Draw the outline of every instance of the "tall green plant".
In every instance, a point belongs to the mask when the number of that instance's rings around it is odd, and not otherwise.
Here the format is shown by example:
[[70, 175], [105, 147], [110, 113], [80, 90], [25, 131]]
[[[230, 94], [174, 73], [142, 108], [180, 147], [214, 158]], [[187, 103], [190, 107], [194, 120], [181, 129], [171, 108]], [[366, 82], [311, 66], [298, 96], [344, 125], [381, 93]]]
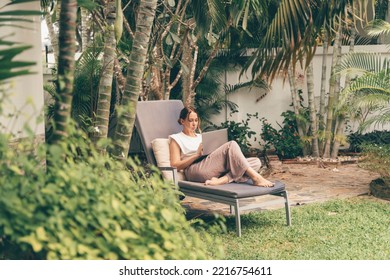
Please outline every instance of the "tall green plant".
[[[0, 85], [9, 79], [17, 76], [31, 74], [31, 71], [26, 67], [34, 65], [35, 62], [15, 60], [15, 57], [31, 47], [27, 45], [11, 41], [6, 38], [12, 34], [8, 34], [0, 39]], [[20, 4], [35, 1], [33, 0], [14, 0], [7, 2], [0, 5], [0, 28], [3, 30], [10, 26], [24, 28], [18, 24], [32, 21], [25, 16], [34, 16], [43, 14], [39, 11], [17, 9], [15, 6]]]
[[[370, 112], [374, 114], [370, 115], [360, 124], [360, 130], [364, 130], [372, 125], [383, 126], [390, 123], [390, 111], [389, 107], [390, 101], [390, 61], [388, 58], [376, 53], [369, 53], [353, 52], [344, 57], [340, 66], [337, 70], [340, 74], [354, 75], [355, 77], [348, 86], [342, 92], [342, 104], [347, 104], [351, 114], [357, 116], [356, 112]], [[376, 20], [369, 25], [370, 34], [376, 36], [381, 35], [388, 36], [390, 33], [390, 23], [380, 20]]]
[[[217, 258], [222, 256], [218, 242], [202, 229], [198, 234], [187, 220], [178, 199], [179, 191], [171, 184], [161, 180], [159, 171], [154, 170], [148, 177], [138, 161], [127, 160], [130, 171], [121, 163], [97, 151], [84, 133], [72, 125], [68, 126], [69, 137], [57, 145], [40, 145], [34, 155], [30, 152], [31, 140], [20, 143], [16, 150], [9, 149], [7, 137], [0, 133], [0, 259], [124, 259], [128, 260], [167, 259], [208, 259], [206, 248], [213, 242]], [[46, 158], [50, 163], [50, 168], [46, 170], [44, 164]]]

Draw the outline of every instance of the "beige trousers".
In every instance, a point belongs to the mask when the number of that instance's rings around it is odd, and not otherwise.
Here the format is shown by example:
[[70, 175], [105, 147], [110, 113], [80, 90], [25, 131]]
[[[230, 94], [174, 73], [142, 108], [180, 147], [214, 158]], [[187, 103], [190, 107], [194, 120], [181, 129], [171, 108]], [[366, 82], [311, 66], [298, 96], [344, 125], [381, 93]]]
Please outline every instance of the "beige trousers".
[[200, 162], [191, 165], [184, 170], [187, 180], [197, 182], [203, 182], [214, 177], [218, 178], [224, 175], [228, 176], [229, 182], [245, 182], [250, 178], [245, 173], [249, 167], [253, 168], [257, 173], [262, 165], [260, 159], [254, 157], [250, 158], [245, 158], [238, 144], [234, 140], [226, 143], [210, 154]]

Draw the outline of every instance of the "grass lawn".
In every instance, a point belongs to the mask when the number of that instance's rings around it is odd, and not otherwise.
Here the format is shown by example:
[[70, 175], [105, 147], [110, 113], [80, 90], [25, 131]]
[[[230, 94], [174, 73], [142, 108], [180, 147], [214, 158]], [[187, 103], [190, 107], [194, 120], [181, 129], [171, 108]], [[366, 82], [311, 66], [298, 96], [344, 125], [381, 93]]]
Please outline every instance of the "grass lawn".
[[[390, 259], [390, 202], [366, 197], [360, 197], [352, 199], [336, 200], [324, 203], [318, 203], [296, 207], [292, 207], [292, 227], [285, 226], [285, 220], [284, 209], [258, 212], [242, 215], [242, 237], [238, 238], [235, 234], [235, 222], [234, 217], [227, 217], [226, 222], [229, 233], [216, 233], [215, 237], [221, 240], [225, 251], [225, 259], [235, 260], [252, 259], [281, 260], [368, 260]], [[210, 255], [213, 256], [213, 248], [210, 248]]]

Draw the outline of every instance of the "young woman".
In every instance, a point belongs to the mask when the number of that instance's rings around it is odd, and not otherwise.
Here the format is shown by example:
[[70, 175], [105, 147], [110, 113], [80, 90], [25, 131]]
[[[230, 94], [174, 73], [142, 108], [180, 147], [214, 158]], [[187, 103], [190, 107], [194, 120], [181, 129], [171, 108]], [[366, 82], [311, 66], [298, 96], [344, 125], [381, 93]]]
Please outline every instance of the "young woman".
[[170, 158], [171, 166], [184, 171], [186, 178], [191, 181], [199, 182], [203, 182], [207, 185], [219, 185], [231, 182], [244, 182], [251, 178], [254, 185], [264, 187], [272, 187], [274, 184], [261, 176], [257, 171], [260, 169], [261, 163], [258, 158], [245, 158], [239, 146], [234, 140], [226, 143], [205, 157], [203, 155], [202, 138], [201, 134], [196, 133], [200, 125], [200, 121], [197, 113], [193, 107], [186, 107], [181, 110], [178, 122], [184, 127], [181, 132], [169, 136], [170, 154]]

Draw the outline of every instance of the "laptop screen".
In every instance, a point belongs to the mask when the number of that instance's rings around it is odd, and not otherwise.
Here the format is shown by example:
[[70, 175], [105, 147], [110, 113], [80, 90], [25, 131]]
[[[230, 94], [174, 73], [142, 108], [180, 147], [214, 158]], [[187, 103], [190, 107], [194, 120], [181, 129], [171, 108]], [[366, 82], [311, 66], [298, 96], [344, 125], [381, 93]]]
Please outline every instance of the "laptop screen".
[[227, 128], [223, 129], [221, 129], [202, 133], [203, 153], [205, 155], [209, 154], [227, 142], [228, 140]]

